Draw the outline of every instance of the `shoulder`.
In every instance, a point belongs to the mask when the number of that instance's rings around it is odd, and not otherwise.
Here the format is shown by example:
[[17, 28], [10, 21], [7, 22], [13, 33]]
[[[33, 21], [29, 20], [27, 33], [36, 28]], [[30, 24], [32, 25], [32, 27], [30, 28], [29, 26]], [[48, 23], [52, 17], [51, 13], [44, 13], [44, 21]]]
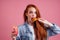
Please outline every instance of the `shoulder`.
[[18, 25], [18, 30], [26, 30], [26, 23], [25, 23], [21, 25]]

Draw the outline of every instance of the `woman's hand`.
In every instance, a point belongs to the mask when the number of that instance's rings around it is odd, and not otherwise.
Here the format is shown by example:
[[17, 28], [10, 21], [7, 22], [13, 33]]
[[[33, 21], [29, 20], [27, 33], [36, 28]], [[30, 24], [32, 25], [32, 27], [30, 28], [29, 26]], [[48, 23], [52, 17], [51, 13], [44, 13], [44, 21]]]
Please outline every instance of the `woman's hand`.
[[46, 20], [41, 18], [38, 18], [38, 22], [39, 21], [47, 25], [47, 27], [49, 27], [53, 26], [53, 24]]
[[11, 35], [12, 39], [12, 40], [16, 40], [16, 37], [18, 33], [18, 29], [17, 26], [13, 26]]

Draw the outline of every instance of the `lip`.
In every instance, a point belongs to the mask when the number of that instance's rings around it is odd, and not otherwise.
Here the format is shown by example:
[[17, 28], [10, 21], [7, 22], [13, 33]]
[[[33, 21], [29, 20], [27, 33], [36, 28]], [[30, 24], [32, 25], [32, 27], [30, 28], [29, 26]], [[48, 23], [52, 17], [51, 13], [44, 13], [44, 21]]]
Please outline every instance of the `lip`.
[[35, 18], [32, 18], [32, 20], [33, 22], [39, 19]]

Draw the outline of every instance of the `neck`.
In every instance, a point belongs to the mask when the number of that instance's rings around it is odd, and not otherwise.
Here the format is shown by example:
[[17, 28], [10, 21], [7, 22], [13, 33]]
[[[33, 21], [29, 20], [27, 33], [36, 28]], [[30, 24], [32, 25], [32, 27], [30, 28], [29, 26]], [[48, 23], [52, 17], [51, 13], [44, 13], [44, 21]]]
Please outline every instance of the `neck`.
[[29, 25], [32, 25], [32, 21], [28, 21], [30, 20], [27, 21]]

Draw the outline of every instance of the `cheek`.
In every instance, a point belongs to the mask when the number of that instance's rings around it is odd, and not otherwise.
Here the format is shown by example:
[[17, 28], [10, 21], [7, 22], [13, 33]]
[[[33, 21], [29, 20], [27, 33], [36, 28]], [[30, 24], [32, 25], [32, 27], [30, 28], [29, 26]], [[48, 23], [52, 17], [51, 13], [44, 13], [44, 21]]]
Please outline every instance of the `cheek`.
[[31, 13], [30, 15], [29, 13], [27, 17], [29, 18], [32, 17]]
[[36, 14], [33, 16], [36, 17]]
[[30, 17], [32, 17], [31, 13], [29, 16]]

